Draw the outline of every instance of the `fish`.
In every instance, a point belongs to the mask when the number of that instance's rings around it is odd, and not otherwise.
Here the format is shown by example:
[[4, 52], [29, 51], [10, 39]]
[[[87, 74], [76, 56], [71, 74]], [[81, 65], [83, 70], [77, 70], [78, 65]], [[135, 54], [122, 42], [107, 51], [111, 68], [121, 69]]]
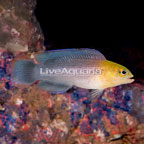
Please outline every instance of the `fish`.
[[91, 90], [91, 96], [93, 97], [102, 93], [106, 88], [114, 87], [119, 85], [126, 84], [134, 82], [133, 75], [126, 67], [114, 62], [107, 60], [103, 54], [97, 50], [93, 49], [85, 48], [76, 49], [78, 48], [71, 49], [57, 50], [47, 51], [41, 54], [36, 54], [35, 57], [38, 64], [34, 63], [34, 61], [30, 60], [19, 60], [15, 63], [12, 74], [12, 77], [15, 83], [24, 84], [32, 84], [38, 81], [38, 87], [46, 91], [60, 93], [64, 93], [73, 87], [83, 88], [86, 89]]

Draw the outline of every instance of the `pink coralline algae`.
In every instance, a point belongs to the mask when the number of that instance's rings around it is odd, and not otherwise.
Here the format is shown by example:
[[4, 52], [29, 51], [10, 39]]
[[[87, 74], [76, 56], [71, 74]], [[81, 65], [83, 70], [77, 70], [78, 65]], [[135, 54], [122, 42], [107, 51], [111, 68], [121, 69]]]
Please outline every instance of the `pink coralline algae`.
[[119, 86], [118, 87], [106, 89], [101, 96], [91, 100], [88, 90], [77, 88], [71, 90], [64, 94], [51, 94], [45, 91], [43, 91], [37, 88], [37, 85], [34, 84], [29, 87], [22, 86], [22, 87], [15, 86], [14, 82], [11, 79], [11, 75], [9, 69], [14, 58], [11, 54], [6, 52], [2, 52], [0, 62], [0, 77], [1, 81], [0, 86], [0, 141], [5, 141], [8, 143], [34, 143], [38, 142], [45, 143], [60, 143], [64, 144], [79, 143], [102, 143], [104, 144], [135, 143], [143, 142], [144, 132], [143, 134], [144, 120], [144, 83], [142, 82]]
[[[134, 82], [134, 83], [106, 89], [100, 96], [93, 99], [90, 98], [90, 93], [88, 90], [77, 88], [73, 88], [67, 92], [56, 94], [41, 90], [37, 86], [37, 82], [30, 85], [17, 85], [12, 79], [12, 72], [14, 62], [23, 58], [26, 59], [32, 59], [36, 64], [35, 53], [42, 53], [45, 49], [43, 42], [44, 40], [42, 32], [36, 19], [33, 15], [33, 12], [36, 4], [36, 0], [0, 0], [0, 144], [140, 144], [144, 143], [144, 81]], [[137, 62], [134, 58], [132, 62]], [[142, 65], [140, 65], [141, 69]]]

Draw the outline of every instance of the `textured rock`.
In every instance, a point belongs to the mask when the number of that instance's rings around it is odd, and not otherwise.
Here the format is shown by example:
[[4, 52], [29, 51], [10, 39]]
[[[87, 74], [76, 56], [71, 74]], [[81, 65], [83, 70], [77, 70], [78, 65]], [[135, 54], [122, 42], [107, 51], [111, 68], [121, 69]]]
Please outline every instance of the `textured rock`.
[[41, 32], [41, 30], [37, 21], [33, 14], [33, 11], [35, 7], [36, 3], [36, 1], [28, 0], [12, 0], [14, 1], [6, 0], [1, 0], [0, 3], [0, 49], [4, 50], [8, 50], [10, 52], [14, 54], [16, 54], [19, 52], [27, 52], [28, 50], [32, 52], [32, 51], [36, 51], [42, 49], [43, 49], [43, 36]]
[[[4, 143], [9, 144], [13, 143], [20, 144], [43, 144], [48, 143], [57, 144], [55, 143], [64, 144], [122, 144], [127, 143], [140, 144], [144, 143], [144, 82], [142, 81], [136, 82], [132, 84], [124, 85], [113, 88], [106, 89], [102, 95], [91, 101], [89, 95], [89, 91], [84, 89], [75, 88], [64, 94], [56, 94], [56, 95], [43, 91], [38, 88], [36, 83], [32, 85], [16, 85], [11, 78], [11, 70], [14, 61], [22, 58], [34, 60], [33, 52], [38, 52], [44, 49], [43, 44], [43, 36], [34, 16], [33, 15], [33, 10], [35, 6], [35, 0], [0, 0], [0, 75], [0, 143]], [[22, 53], [19, 57], [18, 52], [29, 52], [27, 53]]]

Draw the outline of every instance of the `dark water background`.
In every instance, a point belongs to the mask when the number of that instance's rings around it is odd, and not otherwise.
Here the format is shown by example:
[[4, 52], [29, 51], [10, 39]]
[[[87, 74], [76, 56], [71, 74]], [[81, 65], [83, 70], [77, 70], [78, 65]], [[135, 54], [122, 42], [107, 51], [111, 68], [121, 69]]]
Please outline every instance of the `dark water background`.
[[90, 5], [83, 6], [83, 3], [79, 6], [71, 4], [60, 3], [56, 2], [53, 5], [50, 1], [44, 0], [46, 1], [38, 0], [37, 6], [35, 12], [37, 18], [39, 22], [45, 37], [45, 45], [47, 48], [47, 50], [59, 49], [72, 48], [93, 48], [97, 49], [104, 54], [107, 59], [116, 62], [125, 66], [131, 70], [137, 80], [144, 79], [144, 44], [143, 29], [141, 26], [141, 19], [137, 18], [131, 11], [129, 15], [121, 15], [121, 11], [119, 11], [119, 14], [114, 11], [110, 12], [107, 10], [103, 13], [104, 6], [102, 10], [97, 10], [98, 6], [94, 5], [88, 6]]

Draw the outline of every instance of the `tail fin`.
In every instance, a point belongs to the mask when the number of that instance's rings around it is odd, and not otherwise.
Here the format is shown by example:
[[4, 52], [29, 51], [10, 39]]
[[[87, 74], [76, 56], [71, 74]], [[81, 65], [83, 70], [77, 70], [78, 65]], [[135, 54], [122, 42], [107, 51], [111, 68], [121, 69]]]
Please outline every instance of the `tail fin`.
[[35, 65], [32, 61], [24, 60], [20, 60], [19, 62], [18, 60], [15, 64], [13, 72], [13, 78], [15, 82], [20, 83], [27, 84], [31, 84], [37, 80], [35, 76], [35, 73], [34, 68], [36, 67], [36, 63]]

